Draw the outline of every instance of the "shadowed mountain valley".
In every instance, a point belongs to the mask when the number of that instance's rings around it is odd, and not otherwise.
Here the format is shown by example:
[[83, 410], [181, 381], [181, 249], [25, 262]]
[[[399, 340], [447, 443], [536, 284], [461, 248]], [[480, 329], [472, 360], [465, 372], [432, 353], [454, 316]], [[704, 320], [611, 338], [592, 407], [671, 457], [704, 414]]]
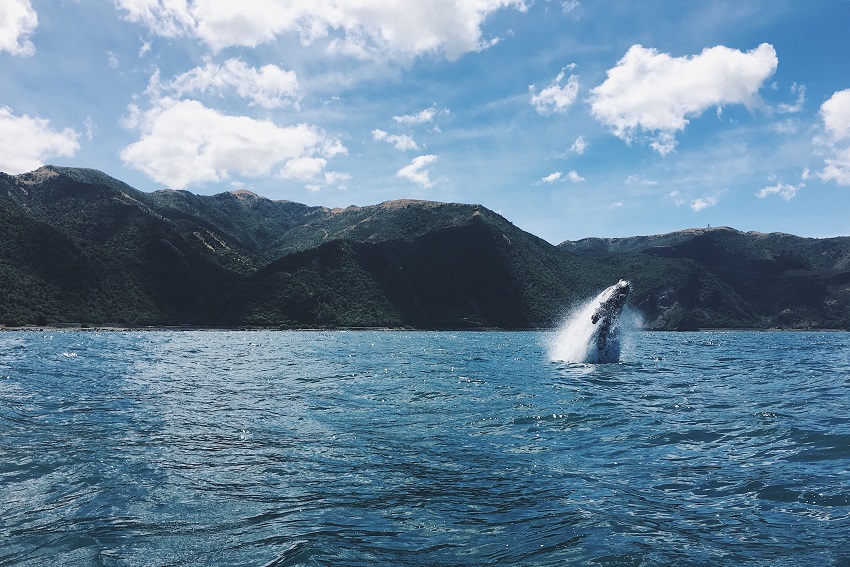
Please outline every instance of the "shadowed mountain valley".
[[850, 238], [811, 239], [782, 234], [743, 233], [727, 228], [684, 231], [665, 235], [615, 239], [587, 239], [555, 246], [516, 227], [482, 206], [418, 201], [393, 201], [372, 206], [331, 209], [266, 199], [244, 190], [205, 197], [182, 191], [141, 192], [96, 170], [47, 166], [26, 174], [0, 177], [0, 322], [6, 325], [80, 323], [84, 324], [306, 327], [531, 328], [552, 326], [574, 302], [590, 297], [621, 278], [633, 281], [631, 304], [651, 329], [686, 329], [712, 327], [793, 328], [850, 328]]

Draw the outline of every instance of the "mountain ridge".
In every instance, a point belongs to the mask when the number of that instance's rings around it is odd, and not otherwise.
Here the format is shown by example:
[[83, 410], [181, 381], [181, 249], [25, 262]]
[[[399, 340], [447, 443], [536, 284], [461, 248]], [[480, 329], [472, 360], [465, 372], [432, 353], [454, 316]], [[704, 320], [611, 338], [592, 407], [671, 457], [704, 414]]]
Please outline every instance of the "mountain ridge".
[[552, 245], [481, 205], [402, 199], [372, 205], [335, 208], [309, 206], [286, 200], [274, 201], [242, 189], [210, 196], [166, 189], [146, 194], [98, 170], [48, 166], [17, 176], [0, 174], [0, 323], [116, 323], [124, 325], [167, 325], [296, 327], [375, 326], [426, 328], [542, 328], [553, 326], [571, 306], [623, 277], [634, 281], [631, 303], [650, 329], [688, 329], [708, 327], [793, 328], [850, 328], [850, 238], [810, 239], [782, 233], [747, 233], [726, 227], [685, 230], [667, 234], [610, 239], [592, 238]]

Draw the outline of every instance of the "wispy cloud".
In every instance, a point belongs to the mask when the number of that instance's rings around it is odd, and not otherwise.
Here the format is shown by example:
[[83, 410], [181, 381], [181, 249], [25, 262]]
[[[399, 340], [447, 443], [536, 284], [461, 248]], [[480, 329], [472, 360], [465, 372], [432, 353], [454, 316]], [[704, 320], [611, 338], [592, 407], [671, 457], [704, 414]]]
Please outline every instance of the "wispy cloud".
[[414, 158], [411, 163], [397, 171], [397, 176], [403, 178], [407, 179], [425, 188], [430, 188], [434, 185], [430, 178], [430, 172], [427, 168], [439, 158], [435, 155], [429, 154]]
[[569, 180], [575, 183], [585, 182], [586, 180], [585, 178], [581, 176], [574, 170], [568, 172], [567, 176]]
[[691, 202], [690, 207], [693, 211], [698, 212], [707, 208], [713, 206], [717, 204], [718, 200], [717, 198], [712, 196], [713, 197], [697, 198]]
[[674, 202], [676, 206], [682, 206], [686, 205], [695, 212], [699, 212], [705, 209], [716, 205], [719, 200], [719, 196], [709, 196], [692, 199], [684, 197], [679, 191], [676, 190], [669, 192], [668, 197]]
[[570, 148], [570, 151], [576, 154], [580, 155], [584, 154], [586, 150], [589, 145], [586, 141], [583, 136], [579, 135]]
[[563, 113], [575, 102], [579, 89], [579, 77], [576, 75], [571, 75], [566, 79], [566, 71], [570, 68], [566, 68], [561, 70], [552, 83], [538, 93], [534, 84], [528, 87], [531, 95], [530, 102], [537, 112], [541, 114]]
[[395, 135], [379, 129], [372, 130], [373, 140], [385, 141], [394, 145], [398, 149], [402, 151], [411, 150], [418, 150], [419, 147], [411, 136], [407, 135]]
[[762, 199], [772, 195], [776, 195], [787, 201], [789, 201], [795, 197], [799, 190], [805, 187], [805, 183], [800, 183], [796, 185], [792, 185], [778, 182], [774, 185], [765, 187], [756, 193], [756, 196]]
[[806, 98], [806, 90], [805, 86], [794, 83], [791, 88], [791, 93], [797, 95], [796, 101], [792, 104], [784, 103], [778, 105], [776, 110], [780, 113], [797, 113], [803, 110]]
[[427, 123], [432, 121], [437, 113], [436, 108], [430, 108], [424, 109], [417, 113], [413, 114], [393, 116], [393, 120], [398, 123], [404, 125], [414, 125]]

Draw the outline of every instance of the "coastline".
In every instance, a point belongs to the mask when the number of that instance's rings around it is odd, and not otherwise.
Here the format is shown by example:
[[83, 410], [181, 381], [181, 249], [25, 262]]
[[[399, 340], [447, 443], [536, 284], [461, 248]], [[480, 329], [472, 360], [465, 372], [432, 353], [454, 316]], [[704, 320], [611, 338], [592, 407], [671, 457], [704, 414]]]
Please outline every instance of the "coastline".
[[[368, 331], [393, 332], [543, 332], [556, 330], [558, 326], [529, 328], [471, 327], [434, 327], [430, 328], [408, 327], [344, 327], [330, 326], [326, 327], [234, 326], [170, 325], [127, 326], [123, 325], [91, 325], [75, 323], [65, 324], [8, 326], [0, 324], [0, 332], [114, 332], [118, 333], [127, 332], [224, 332], [228, 331], [253, 332], [269, 331], [280, 332], [302, 332], [343, 331], [347, 332]], [[685, 330], [673, 329], [638, 329], [639, 331], [673, 333], [693, 332], [697, 333], [708, 332], [764, 332], [768, 333], [799, 332], [822, 332], [831, 333], [850, 332], [850, 329], [834, 328], [739, 328], [702, 328]]]

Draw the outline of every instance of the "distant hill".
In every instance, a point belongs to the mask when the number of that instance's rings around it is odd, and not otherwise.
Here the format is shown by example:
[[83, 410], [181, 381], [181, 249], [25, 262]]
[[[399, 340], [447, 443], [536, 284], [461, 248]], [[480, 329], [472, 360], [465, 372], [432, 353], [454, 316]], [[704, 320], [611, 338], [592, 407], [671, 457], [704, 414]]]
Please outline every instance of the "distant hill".
[[19, 176], [0, 175], [0, 325], [79, 323], [89, 324], [305, 327], [528, 328], [553, 326], [570, 306], [624, 277], [634, 282], [632, 305], [641, 312], [649, 328], [741, 327], [850, 328], [850, 239], [813, 240], [784, 235], [764, 235], [721, 229], [626, 239], [588, 239], [554, 246], [514, 226], [507, 220], [482, 206], [421, 201], [393, 201], [371, 206], [334, 209], [266, 199], [244, 190], [204, 197], [184, 191], [141, 192], [96, 170], [47, 166]]
[[739, 320], [733, 324], [763, 328], [850, 328], [850, 237], [819, 239], [806, 238], [780, 233], [741, 232], [727, 227], [687, 230], [662, 235], [612, 239], [592, 238], [560, 244], [560, 249], [593, 259], [632, 258], [638, 256], [691, 262], [700, 267], [701, 281], [690, 285], [666, 287], [660, 284], [641, 299], [642, 310], [658, 317], [658, 327], [670, 327], [671, 312], [686, 326], [721, 327], [734, 323], [721, 315], [733, 304], [741, 308]]

